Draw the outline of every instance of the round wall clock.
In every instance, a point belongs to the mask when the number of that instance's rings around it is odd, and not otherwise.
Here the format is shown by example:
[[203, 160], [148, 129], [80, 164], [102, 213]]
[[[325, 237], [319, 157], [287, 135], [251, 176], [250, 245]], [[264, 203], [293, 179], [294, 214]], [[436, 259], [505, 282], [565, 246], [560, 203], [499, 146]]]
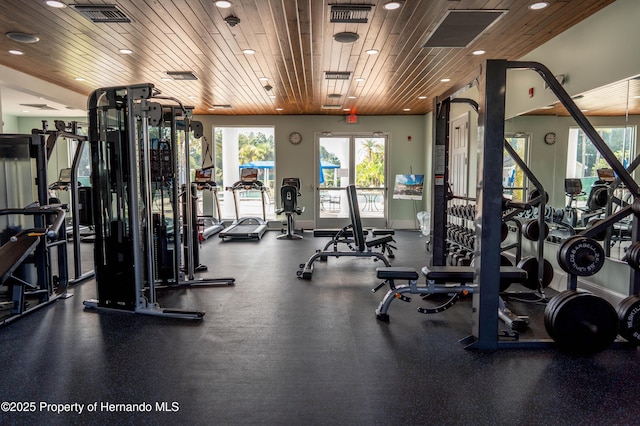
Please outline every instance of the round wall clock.
[[556, 134], [553, 132], [549, 132], [545, 134], [544, 138], [544, 142], [549, 145], [551, 145], [555, 144], [556, 140]]
[[301, 143], [302, 139], [302, 135], [298, 132], [292, 132], [289, 136], [289, 140], [291, 144], [297, 145], [297, 144]]

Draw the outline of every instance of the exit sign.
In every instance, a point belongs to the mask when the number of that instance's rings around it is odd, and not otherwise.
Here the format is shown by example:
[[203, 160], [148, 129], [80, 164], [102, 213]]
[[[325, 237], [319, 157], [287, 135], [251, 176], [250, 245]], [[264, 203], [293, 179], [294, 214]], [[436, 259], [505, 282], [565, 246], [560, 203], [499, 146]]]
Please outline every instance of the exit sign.
[[357, 123], [358, 119], [357, 115], [353, 114], [351, 114], [347, 116], [347, 123], [352, 124], [353, 124]]

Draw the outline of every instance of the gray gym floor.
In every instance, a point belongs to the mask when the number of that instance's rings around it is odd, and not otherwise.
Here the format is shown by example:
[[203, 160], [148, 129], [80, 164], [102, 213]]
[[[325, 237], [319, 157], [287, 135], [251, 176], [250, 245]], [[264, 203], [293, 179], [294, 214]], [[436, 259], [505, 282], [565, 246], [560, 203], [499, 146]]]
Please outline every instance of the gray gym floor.
[[[207, 311], [202, 322], [189, 322], [123, 313], [96, 313], [83, 310], [82, 301], [96, 296], [93, 280], [73, 287], [74, 298], [58, 301], [0, 330], [3, 402], [36, 402], [35, 413], [0, 412], [1, 424], [96, 424], [291, 425], [308, 424], [381, 425], [500, 424], [517, 425], [638, 424], [640, 413], [636, 398], [640, 393], [640, 352], [636, 350], [608, 350], [586, 359], [552, 350], [502, 350], [491, 354], [464, 350], [457, 341], [471, 331], [471, 303], [464, 300], [442, 314], [420, 315], [415, 309], [425, 302], [392, 302], [389, 324], [376, 321], [374, 311], [385, 292], [371, 293], [378, 264], [369, 259], [340, 258], [317, 264], [312, 281], [297, 280], [296, 269], [327, 239], [314, 239], [308, 231], [302, 241], [276, 240], [277, 232], [268, 232], [260, 242], [240, 241], [221, 242], [216, 236], [202, 245], [202, 261], [210, 267], [206, 276], [235, 276], [235, 287], [169, 290], [160, 293], [163, 306]], [[403, 231], [396, 234], [398, 250], [393, 264], [420, 267], [425, 263], [424, 239], [415, 231]], [[138, 413], [112, 412], [101, 403], [124, 404], [148, 403], [151, 411]], [[56, 404], [84, 404], [83, 414], [45, 412], [41, 402]], [[161, 402], [167, 402], [168, 411], [156, 410]], [[97, 403], [97, 412], [88, 412], [87, 405]], [[540, 317], [532, 329], [540, 330]], [[531, 313], [541, 312], [539, 307], [531, 307]]]

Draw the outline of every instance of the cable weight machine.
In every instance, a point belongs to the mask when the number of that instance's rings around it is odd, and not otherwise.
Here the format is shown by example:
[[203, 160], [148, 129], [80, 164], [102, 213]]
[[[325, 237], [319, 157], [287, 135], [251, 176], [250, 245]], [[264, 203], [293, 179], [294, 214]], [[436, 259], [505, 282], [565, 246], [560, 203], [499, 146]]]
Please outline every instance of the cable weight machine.
[[[174, 99], [159, 96], [152, 83], [96, 89], [89, 97], [89, 139], [92, 154], [93, 210], [96, 231], [95, 248], [95, 271], [99, 298], [83, 302], [87, 308], [112, 309], [165, 317], [200, 320], [205, 312], [160, 307], [155, 294], [157, 289], [197, 285], [234, 285], [234, 278], [196, 280], [194, 276], [193, 249], [195, 243], [191, 232], [185, 232], [185, 265], [181, 264], [182, 239], [180, 222], [179, 187], [189, 188], [191, 184], [188, 160], [190, 133], [201, 134], [202, 124], [190, 120], [190, 111]], [[186, 203], [187, 214], [183, 217], [187, 230], [192, 229], [191, 203]], [[178, 154], [181, 136], [185, 154], [184, 168], [179, 169]]]

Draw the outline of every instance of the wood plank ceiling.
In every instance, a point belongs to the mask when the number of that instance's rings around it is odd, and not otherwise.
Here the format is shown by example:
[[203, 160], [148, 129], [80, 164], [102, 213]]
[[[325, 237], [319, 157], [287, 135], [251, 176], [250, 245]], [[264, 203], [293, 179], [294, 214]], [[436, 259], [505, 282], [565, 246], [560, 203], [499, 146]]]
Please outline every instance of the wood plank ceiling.
[[[527, 8], [535, 0], [406, 0], [398, 10], [387, 10], [382, 6], [389, 0], [231, 0], [231, 8], [216, 7], [213, 0], [82, 0], [80, 4], [95, 5], [113, 4], [132, 21], [127, 23], [94, 23], [72, 6], [52, 9], [42, 0], [3, 0], [0, 4], [0, 24], [5, 33], [12, 31], [37, 35], [41, 41], [31, 44], [17, 43], [4, 36], [0, 41], [0, 64], [86, 95], [96, 88], [151, 82], [165, 94], [195, 107], [195, 114], [328, 114], [343, 115], [349, 112], [363, 115], [425, 114], [432, 109], [433, 98], [470, 82], [486, 57], [515, 60], [614, 1], [610, 0], [550, 0], [547, 8], [535, 11]], [[506, 14], [467, 46], [460, 48], [422, 48], [448, 10], [505, 10]], [[330, 23], [330, 4], [372, 4], [366, 23]], [[167, 71], [191, 71], [198, 79], [164, 81]], [[332, 36], [340, 31], [358, 34], [357, 42], [339, 43]], [[325, 80], [326, 71], [350, 72], [346, 80]], [[224, 20], [232, 15], [240, 21], [233, 27]], [[17, 56], [6, 53], [11, 49], [20, 49], [25, 55]], [[486, 55], [472, 55], [478, 49], [486, 50]], [[131, 49], [132, 54], [121, 54], [118, 49]], [[243, 49], [253, 49], [255, 54], [244, 54]], [[371, 49], [377, 50], [377, 54], [366, 54]], [[228, 104], [231, 108], [216, 108]]]

